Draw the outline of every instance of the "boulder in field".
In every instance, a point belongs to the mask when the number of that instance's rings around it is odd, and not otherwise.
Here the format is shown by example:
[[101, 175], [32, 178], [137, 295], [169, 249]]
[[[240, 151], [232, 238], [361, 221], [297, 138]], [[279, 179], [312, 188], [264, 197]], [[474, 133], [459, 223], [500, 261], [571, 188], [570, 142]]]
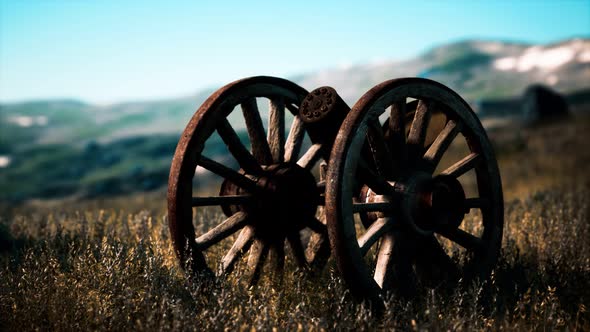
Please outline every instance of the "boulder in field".
[[534, 124], [550, 120], [555, 120], [565, 118], [569, 115], [569, 108], [566, 100], [562, 95], [547, 87], [542, 85], [530, 85], [525, 91], [522, 97], [522, 104], [524, 119], [529, 124]]

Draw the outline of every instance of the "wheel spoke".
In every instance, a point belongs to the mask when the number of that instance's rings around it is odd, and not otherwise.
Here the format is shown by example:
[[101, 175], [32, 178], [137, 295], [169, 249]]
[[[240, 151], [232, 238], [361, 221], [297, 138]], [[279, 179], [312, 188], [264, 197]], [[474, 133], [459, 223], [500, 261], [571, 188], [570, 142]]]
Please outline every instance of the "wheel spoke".
[[401, 173], [406, 165], [407, 161], [406, 135], [405, 128], [405, 122], [407, 106], [405, 98], [403, 100], [392, 105], [391, 106], [388, 124], [388, 134], [387, 139], [389, 146], [394, 158], [393, 170], [393, 174], [397, 175]]
[[393, 230], [383, 236], [383, 240], [387, 239], [386, 246], [388, 250], [387, 246], [391, 246], [391, 241], [394, 240], [394, 244], [390, 261], [385, 270], [386, 278], [383, 278], [382, 289], [386, 290], [394, 286], [400, 293], [400, 295], [407, 297], [415, 294], [416, 288], [416, 277], [412, 265], [415, 258], [416, 250], [416, 241], [414, 235], [400, 230]]
[[394, 238], [392, 233], [388, 233], [383, 236], [380, 247], [378, 252], [377, 261], [374, 274], [374, 279], [379, 286], [384, 290], [389, 288], [391, 284], [392, 274], [393, 270], [392, 268], [394, 261], [393, 257], [394, 253]]
[[433, 143], [424, 155], [424, 159], [426, 162], [430, 172], [434, 171], [434, 170], [440, 161], [445, 152], [461, 130], [461, 124], [453, 120], [449, 120], [443, 129], [436, 138]]
[[311, 234], [308, 245], [305, 251], [306, 262], [310, 262], [309, 264], [314, 271], [317, 271], [323, 267], [327, 262], [330, 256], [330, 243], [329, 243], [327, 226], [316, 218], [311, 218], [304, 223], [315, 233]]
[[260, 164], [267, 165], [272, 164], [272, 156], [269, 145], [266, 139], [266, 135], [260, 115], [256, 100], [256, 98], [250, 98], [240, 105], [241, 106], [247, 129], [251, 144], [254, 157]]
[[376, 119], [369, 122], [369, 127], [367, 133], [367, 139], [369, 147], [370, 148], [372, 157], [377, 169], [377, 173], [387, 178], [392, 175], [393, 165], [392, 155], [388, 147], [381, 127], [378, 120]]
[[284, 159], [288, 162], [294, 161], [299, 155], [303, 142], [305, 133], [304, 128], [303, 122], [299, 116], [295, 116], [288, 135], [286, 142]]
[[259, 191], [258, 187], [254, 181], [232, 169], [213, 160], [203, 156], [201, 156], [198, 165], [224, 178], [229, 180], [233, 183], [240, 187], [245, 189], [251, 192], [255, 192]]
[[320, 181], [324, 181], [324, 184], [326, 179], [328, 169], [328, 165], [326, 161], [324, 160], [321, 161], [319, 168]]
[[261, 274], [269, 250], [269, 246], [260, 239], [255, 238], [253, 243], [250, 249], [250, 253], [248, 259], [248, 267], [250, 271], [249, 284], [253, 285], [257, 284]]
[[321, 234], [327, 234], [327, 229], [326, 225], [316, 218], [315, 217], [309, 219], [305, 221], [305, 225], [315, 232]]
[[358, 164], [359, 168], [359, 175], [362, 181], [368, 186], [376, 193], [380, 195], [384, 195], [391, 194], [393, 190], [391, 186], [384, 178], [377, 174], [373, 172], [365, 162], [361, 159]]
[[231, 273], [236, 263], [243, 255], [249, 248], [252, 242], [254, 235], [254, 230], [252, 226], [247, 225], [242, 230], [233, 245], [228, 252], [223, 258], [221, 262], [221, 267], [219, 273], [221, 275]]
[[301, 240], [299, 232], [288, 233], [287, 239], [296, 261], [297, 265], [301, 268], [307, 268], [308, 266], [305, 254]]
[[277, 241], [270, 246], [270, 261], [278, 279], [282, 279], [282, 277], [284, 270], [285, 256], [284, 245], [284, 241]]
[[408, 153], [409, 161], [413, 163], [417, 161], [423, 150], [426, 136], [431, 114], [428, 109], [433, 107], [433, 103], [428, 103], [422, 100], [420, 100], [414, 115], [414, 119], [410, 128], [407, 141], [408, 147]]
[[366, 212], [388, 212], [393, 210], [393, 208], [390, 202], [373, 202], [369, 203], [353, 203], [353, 205], [352, 209], [353, 213]]
[[242, 169], [251, 174], [259, 174], [262, 170], [260, 166], [256, 160], [245, 147], [232, 127], [227, 119], [223, 119], [218, 125], [217, 130], [219, 134], [231, 153], [236, 159]]
[[431, 282], [438, 283], [442, 281], [459, 275], [460, 274], [460, 270], [456, 263], [449, 257], [441, 245], [433, 235], [425, 237], [420, 237], [415, 240], [419, 243], [416, 249], [416, 260], [417, 268], [423, 277]]
[[285, 107], [294, 115], [297, 116], [299, 113], [299, 107], [297, 105], [290, 103], [285, 103]]
[[479, 238], [461, 229], [457, 229], [451, 230], [443, 230], [437, 231], [437, 233], [456, 243], [460, 245], [466, 249], [475, 251], [480, 250], [483, 246], [483, 241]]
[[246, 225], [247, 221], [247, 214], [243, 212], [238, 212], [233, 215], [206, 233], [200, 236], [196, 240], [197, 244], [200, 250], [205, 250], [217, 243], [221, 241], [229, 236]]
[[192, 197], [192, 207], [205, 206], [231, 205], [241, 205], [250, 203], [252, 200], [252, 196], [248, 195], [229, 195], [225, 196], [221, 196], [201, 197]]
[[451, 176], [457, 178], [464, 174], [468, 171], [472, 169], [477, 166], [481, 159], [481, 156], [477, 153], [473, 152], [448, 168], [440, 174]]
[[278, 98], [270, 101], [268, 132], [268, 141], [274, 162], [278, 163], [283, 162], [284, 158], [285, 132], [285, 104], [283, 98]]
[[316, 187], [317, 185], [318, 190], [323, 193], [324, 191], [325, 193], [326, 188], [326, 184], [325, 180], [323, 180], [318, 182], [317, 181]]
[[321, 149], [322, 145], [318, 143], [316, 143], [311, 146], [305, 153], [297, 162], [298, 165], [306, 169], [310, 170], [317, 162], [320, 159], [321, 155]]
[[373, 222], [362, 236], [358, 240], [358, 244], [360, 248], [363, 257], [369, 250], [378, 240], [384, 234], [391, 228], [391, 218], [380, 218]]

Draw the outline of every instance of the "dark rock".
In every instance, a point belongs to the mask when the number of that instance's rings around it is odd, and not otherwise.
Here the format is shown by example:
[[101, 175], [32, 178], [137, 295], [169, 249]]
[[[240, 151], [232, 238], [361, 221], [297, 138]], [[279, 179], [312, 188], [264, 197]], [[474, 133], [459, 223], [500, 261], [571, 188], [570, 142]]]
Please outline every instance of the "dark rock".
[[10, 250], [14, 247], [13, 246], [14, 239], [11, 233], [6, 224], [0, 224], [0, 252], [5, 252]]
[[88, 144], [85, 145], [84, 152], [87, 154], [95, 154], [100, 148], [100, 146], [96, 141], [92, 140], [86, 143]]
[[98, 163], [101, 167], [108, 167], [113, 165], [117, 163], [122, 159], [120, 155], [114, 154], [107, 150], [104, 154], [100, 156]]
[[139, 177], [144, 173], [144, 169], [143, 165], [137, 164], [136, 164], [127, 172], [127, 176], [131, 178], [137, 178]]
[[563, 96], [547, 87], [542, 85], [530, 85], [523, 94], [522, 101], [523, 113], [525, 121], [530, 124], [533, 124], [549, 120], [553, 120], [565, 118], [569, 115], [569, 111], [567, 102]]

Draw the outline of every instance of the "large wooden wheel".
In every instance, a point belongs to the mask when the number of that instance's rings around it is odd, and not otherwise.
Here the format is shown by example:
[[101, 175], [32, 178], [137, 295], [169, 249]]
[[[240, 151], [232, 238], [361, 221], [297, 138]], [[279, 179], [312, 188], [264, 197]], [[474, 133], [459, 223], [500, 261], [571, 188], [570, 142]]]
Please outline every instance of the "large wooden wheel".
[[[325, 223], [316, 217], [318, 204], [323, 204], [323, 189], [319, 177], [312, 170], [321, 158], [322, 145], [310, 142], [297, 108], [307, 95], [307, 91], [292, 82], [274, 77], [253, 77], [231, 83], [214, 92], [195, 113], [181, 136], [172, 162], [168, 191], [168, 211], [169, 225], [176, 252], [184, 267], [198, 273], [228, 275], [244, 255], [248, 254], [246, 269], [248, 282], [254, 285], [259, 279], [266, 261], [272, 261], [275, 269], [282, 273], [285, 260], [285, 243], [288, 243], [295, 263], [302, 268], [321, 267], [330, 255]], [[224, 215], [220, 223], [208, 227], [194, 214], [211, 206], [218, 207], [217, 216]], [[211, 187], [220, 194], [204, 194]], [[266, 129], [262, 119], [267, 112], [268, 118]], [[262, 100], [267, 100], [269, 107], [265, 109]], [[227, 147], [226, 151], [219, 151], [220, 146]], [[302, 229], [311, 235], [302, 236]], [[285, 131], [290, 122], [290, 132]], [[211, 180], [214, 174], [218, 181]]]
[[[404, 293], [421, 285], [465, 278], [481, 277], [489, 274], [497, 259], [501, 244], [503, 224], [503, 201], [500, 176], [492, 148], [481, 124], [467, 103], [447, 87], [430, 80], [415, 78], [403, 78], [384, 82], [368, 91], [354, 106], [341, 127], [331, 154], [327, 177], [326, 200], [327, 220], [332, 251], [344, 279], [357, 297], [379, 301], [385, 291], [395, 288]], [[453, 159], [450, 147], [463, 139], [465, 154], [443, 166], [440, 160]], [[465, 222], [465, 214], [475, 211], [481, 215]], [[464, 180], [470, 173], [473, 179], [475, 190], [468, 188], [469, 182]]]

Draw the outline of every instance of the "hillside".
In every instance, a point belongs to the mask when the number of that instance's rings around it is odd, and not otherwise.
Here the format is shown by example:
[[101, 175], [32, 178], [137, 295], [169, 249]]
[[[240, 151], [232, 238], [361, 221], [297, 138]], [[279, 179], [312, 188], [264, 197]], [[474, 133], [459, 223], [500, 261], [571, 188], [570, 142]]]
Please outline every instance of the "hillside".
[[[93, 196], [109, 195], [139, 190], [149, 190], [166, 185], [169, 164], [178, 136], [194, 112], [214, 89], [210, 88], [183, 98], [146, 102], [131, 102], [100, 106], [72, 100], [35, 101], [0, 105], [0, 188], [0, 200], [21, 201], [28, 198], [48, 198], [74, 195]], [[590, 39], [573, 39], [550, 45], [534, 45], [493, 41], [467, 41], [436, 47], [416, 58], [403, 61], [384, 61], [377, 63], [361, 64], [346, 68], [334, 68], [290, 78], [309, 90], [322, 85], [332, 85], [351, 106], [369, 88], [387, 79], [410, 76], [421, 76], [442, 82], [455, 90], [476, 107], [481, 100], [519, 96], [530, 83], [543, 83], [561, 92], [567, 93], [590, 88]]]
[[386, 61], [368, 64], [363, 64], [344, 69], [334, 69], [299, 77], [295, 81], [305, 87], [327, 85], [335, 87], [348, 103], [353, 103], [365, 91], [385, 80], [398, 77], [419, 76], [439, 81], [453, 89], [471, 103], [481, 99], [514, 97], [520, 95], [527, 86], [533, 83], [543, 83], [563, 93], [590, 87], [590, 39], [573, 39], [549, 45], [535, 45], [494, 41], [466, 41], [437, 47], [416, 58], [404, 61]]

